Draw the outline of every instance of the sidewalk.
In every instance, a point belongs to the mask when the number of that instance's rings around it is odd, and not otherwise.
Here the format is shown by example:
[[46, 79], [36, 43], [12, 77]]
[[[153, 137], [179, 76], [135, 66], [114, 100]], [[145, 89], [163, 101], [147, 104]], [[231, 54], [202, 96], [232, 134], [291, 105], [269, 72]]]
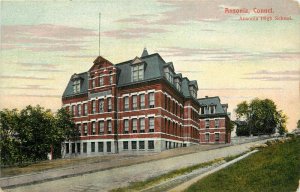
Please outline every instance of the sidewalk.
[[165, 151], [159, 153], [155, 153], [142, 155], [132, 156], [116, 155], [112, 155], [110, 160], [107, 159], [101, 160], [97, 162], [84, 164], [80, 163], [76, 165], [53, 169], [37, 172], [15, 176], [10, 177], [6, 177], [0, 178], [0, 187], [5, 188], [9, 188], [24, 185], [43, 182], [48, 181], [70, 177], [74, 176], [102, 171], [114, 168], [133, 165], [151, 161], [163, 159], [170, 158], [178, 156], [190, 154], [202, 151], [204, 151], [231, 146], [228, 144], [224, 144], [222, 145], [211, 145], [193, 146], [185, 148], [178, 148]]
[[[3, 188], [13, 188], [24, 185], [35, 184], [28, 187], [21, 187], [19, 191], [31, 191], [42, 186], [47, 186], [48, 191], [57, 191], [57, 184], [61, 185], [60, 189], [67, 190], [66, 188], [78, 184], [78, 181], [87, 187], [93, 185], [97, 186], [101, 184], [101, 190], [103, 187], [103, 191], [117, 187], [126, 185], [130, 182], [141, 180], [156, 176], [178, 168], [192, 165], [222, 157], [239, 154], [248, 150], [252, 146], [258, 143], [264, 143], [265, 140], [238, 145], [202, 145], [185, 148], [179, 148], [166, 151], [156, 154], [145, 156], [138, 156], [127, 158], [115, 158], [111, 161], [100, 162], [96, 163], [51, 170], [47, 171], [5, 178], [0, 178], [0, 186]], [[110, 173], [115, 173], [118, 175], [113, 175]], [[95, 176], [98, 180], [94, 179]], [[103, 180], [99, 179], [103, 177]]]

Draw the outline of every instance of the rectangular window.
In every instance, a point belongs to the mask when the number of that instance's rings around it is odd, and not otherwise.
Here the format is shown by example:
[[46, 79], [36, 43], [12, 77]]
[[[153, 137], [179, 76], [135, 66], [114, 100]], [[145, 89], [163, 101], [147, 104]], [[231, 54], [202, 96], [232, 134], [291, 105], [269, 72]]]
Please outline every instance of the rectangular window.
[[148, 149], [154, 149], [154, 141], [148, 141]]
[[99, 99], [99, 113], [103, 113], [104, 111], [104, 100], [103, 99]]
[[132, 81], [136, 81], [143, 80], [144, 78], [144, 66], [143, 64], [140, 64], [132, 66]]
[[79, 105], [81, 104], [77, 105], [77, 116], [81, 116], [81, 105]]
[[95, 79], [92, 79], [92, 82], [91, 87], [94, 88], [95, 86]]
[[69, 143], [67, 143], [65, 144], [66, 148], [66, 152], [68, 155], [69, 151]]
[[104, 84], [103, 77], [101, 77], [103, 76], [99, 77], [99, 86], [103, 86]]
[[91, 142], [91, 152], [95, 152], [95, 142]]
[[166, 94], [164, 97], [165, 98], [164, 101], [164, 105], [165, 103], [164, 108], [167, 109], [167, 105], [168, 101], [167, 103], [168, 99]]
[[124, 133], [127, 134], [129, 133], [129, 121], [130, 120], [126, 119], [124, 121]]
[[145, 149], [145, 142], [143, 141], [139, 141], [139, 149], [141, 150]]
[[181, 90], [181, 84], [179, 79], [177, 79], [175, 83], [175, 85], [178, 91], [180, 92]]
[[92, 111], [91, 111], [93, 115], [96, 111], [96, 103], [94, 99], [92, 102]]
[[112, 100], [113, 99], [109, 98], [107, 100], [108, 104], [107, 102], [108, 108], [108, 112], [111, 112], [112, 110]]
[[71, 145], [71, 149], [72, 153], [75, 153], [75, 143], [72, 143]]
[[208, 128], [210, 127], [210, 123], [209, 119], [206, 119], [205, 122], [205, 128], [209, 129]]
[[209, 112], [210, 110], [210, 114], [214, 114], [215, 112], [215, 106], [213, 105], [208, 108], [210, 108]]
[[113, 76], [111, 75], [110, 74], [109, 79], [110, 84], [113, 84]]
[[140, 133], [144, 133], [145, 131], [145, 118], [141, 118], [139, 119], [140, 125]]
[[149, 108], [154, 108], [155, 106], [155, 102], [154, 93], [152, 92], [153, 93], [149, 93]]
[[111, 142], [107, 142], [107, 152], [111, 152]]
[[207, 107], [204, 106], [200, 107], [200, 114], [205, 114], [206, 108]]
[[127, 96], [125, 97], [124, 98], [124, 110], [127, 111], [129, 110], [129, 97]]
[[219, 119], [215, 119], [215, 128], [219, 128]]
[[168, 81], [173, 84], [173, 74], [169, 68], [165, 68], [164, 70], [165, 76]]
[[84, 135], [86, 136], [88, 133], [88, 126], [85, 122], [84, 127]]
[[137, 108], [137, 96], [135, 95], [133, 96], [132, 97], [132, 104], [133, 110], [136, 110]]
[[140, 97], [140, 108], [143, 109], [145, 108], [145, 94], [142, 94], [138, 97]]
[[82, 134], [81, 128], [81, 124], [77, 124], [77, 130], [79, 135], [81, 136]]
[[75, 93], [79, 93], [80, 91], [80, 80], [75, 80], [73, 83], [73, 92]]
[[83, 153], [87, 153], [87, 143], [85, 143], [87, 142], [83, 143]]
[[197, 98], [197, 92], [195, 87], [194, 86], [190, 86], [189, 88], [191, 96], [195, 98]]
[[77, 153], [80, 153], [80, 147], [81, 147], [79, 142], [78, 144], [77, 142]]
[[95, 122], [92, 122], [92, 135], [95, 135], [96, 133], [96, 126]]
[[108, 120], [107, 122], [108, 134], [111, 134], [112, 132], [112, 124], [111, 120]]
[[99, 121], [99, 134], [102, 135], [104, 134], [104, 121]]
[[133, 151], [134, 150], [138, 149], [137, 148], [137, 142], [136, 141], [132, 141], [131, 143]]
[[209, 133], [206, 133], [205, 136], [205, 142], [209, 142]]
[[149, 117], [149, 132], [154, 132], [154, 126], [155, 128], [154, 123], [154, 117]]
[[132, 119], [132, 129], [133, 133], [137, 133], [137, 119]]
[[82, 105], [84, 105], [84, 108], [83, 115], [86, 116], [88, 112], [88, 105], [86, 103]]
[[102, 142], [98, 142], [98, 152], [103, 152], [104, 150], [104, 143]]
[[73, 104], [71, 110], [72, 108], [72, 114], [75, 118], [76, 114], [76, 106], [74, 105]]
[[220, 134], [219, 133], [215, 133], [215, 141], [218, 142], [219, 142], [220, 136]]
[[124, 150], [128, 150], [128, 141], [124, 141], [123, 144], [123, 148]]

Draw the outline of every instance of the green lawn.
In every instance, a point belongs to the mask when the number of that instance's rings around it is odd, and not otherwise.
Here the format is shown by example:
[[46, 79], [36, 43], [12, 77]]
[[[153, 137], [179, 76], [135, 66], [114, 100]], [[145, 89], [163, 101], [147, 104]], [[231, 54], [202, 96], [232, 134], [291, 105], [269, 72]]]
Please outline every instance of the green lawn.
[[229, 167], [204, 178], [193, 185], [186, 190], [188, 192], [201, 192], [228, 191], [232, 192], [236, 191], [248, 192], [246, 191], [257, 192], [265, 191], [264, 192], [272, 191], [277, 192], [295, 192], [298, 186], [300, 175], [300, 137], [284, 142], [278, 142], [260, 150], [260, 151], [241, 161]]

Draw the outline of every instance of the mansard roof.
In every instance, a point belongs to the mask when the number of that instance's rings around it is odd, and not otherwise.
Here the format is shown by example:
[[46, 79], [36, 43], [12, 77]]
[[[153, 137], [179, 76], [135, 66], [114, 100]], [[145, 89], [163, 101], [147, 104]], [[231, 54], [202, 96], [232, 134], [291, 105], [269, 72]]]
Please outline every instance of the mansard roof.
[[[216, 114], [222, 114], [227, 115], [227, 114], [223, 108], [223, 104], [221, 104], [220, 98], [217, 96], [213, 97], [211, 97], [199, 98], [198, 101], [201, 107], [202, 106], [209, 106], [213, 105], [216, 106]], [[209, 114], [204, 114], [204, 116], [211, 115]]]
[[[64, 92], [62, 97], [64, 98], [65, 97], [74, 96], [84, 94], [88, 92], [88, 72], [85, 72], [81, 73], [72, 75]], [[80, 92], [78, 93], [74, 93], [73, 90], [74, 76], [76, 79], [80, 79]]]
[[[143, 51], [142, 57], [136, 57], [133, 59], [113, 65], [117, 68], [117, 87], [122, 87], [139, 83], [145, 82], [149, 82], [154, 80], [163, 79], [169, 84], [177, 91], [180, 92], [176, 89], [175, 82], [173, 84], [166, 79], [164, 71], [164, 66], [169, 66], [174, 72], [174, 67], [172, 62], [166, 63], [158, 53], [151, 54], [145, 53], [146, 50]], [[87, 73], [86, 72], [76, 75], [79, 75], [81, 79], [81, 86], [80, 93], [73, 94], [73, 82], [71, 78], [64, 92], [63, 97], [67, 97], [85, 93], [88, 91], [88, 74], [90, 70], [100, 67], [96, 66], [103, 63], [107, 63], [108, 65], [113, 64], [104, 58], [100, 56], [94, 61], [94, 64]], [[174, 77], [178, 77], [182, 80], [181, 85], [181, 89], [180, 94], [185, 97], [196, 99], [191, 96], [189, 89], [189, 85], [195, 85], [197, 88], [197, 81], [190, 81], [187, 77], [182, 77], [182, 73], [174, 73]], [[132, 82], [132, 78], [131, 69], [132, 65], [139, 63], [144, 64], [144, 79], [139, 81]]]
[[146, 64], [145, 68], [144, 69], [144, 79], [139, 81], [132, 82], [131, 71], [131, 65], [134, 60], [124, 61], [126, 62], [119, 63], [115, 65], [120, 71], [118, 78], [117, 86], [120, 87], [137, 83], [150, 81], [153, 80], [162, 78], [164, 75], [163, 69], [163, 65], [165, 62], [160, 56], [160, 55], [156, 53], [154, 54], [149, 55], [139, 58], [142, 62]]

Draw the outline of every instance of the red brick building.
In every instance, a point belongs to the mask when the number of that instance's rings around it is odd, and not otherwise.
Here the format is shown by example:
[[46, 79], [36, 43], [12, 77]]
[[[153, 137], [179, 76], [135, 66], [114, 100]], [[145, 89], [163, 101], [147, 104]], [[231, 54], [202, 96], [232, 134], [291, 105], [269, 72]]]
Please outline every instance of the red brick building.
[[74, 117], [74, 121], [77, 126], [81, 136], [79, 141], [71, 142], [65, 142], [64, 155], [68, 156], [74, 154], [87, 155], [123, 152], [160, 151], [172, 148], [181, 147], [201, 143], [199, 120], [202, 116], [199, 114], [200, 104], [197, 95], [198, 88], [197, 81], [191, 81], [186, 77], [182, 77], [181, 73], [175, 73], [174, 67], [172, 62], [165, 62], [158, 53], [149, 55], [145, 48], [141, 57], [136, 57], [132, 60], [114, 64], [100, 56], [94, 61], [94, 65], [86, 72], [72, 75], [62, 97], [63, 106], [70, 110]]
[[214, 143], [230, 143], [231, 141], [230, 119], [227, 112], [228, 105], [226, 104], [221, 104], [220, 98], [218, 97], [207, 97], [198, 99], [200, 106], [200, 112], [199, 110], [200, 118], [200, 129], [199, 133], [200, 137], [200, 142], [201, 144]]

